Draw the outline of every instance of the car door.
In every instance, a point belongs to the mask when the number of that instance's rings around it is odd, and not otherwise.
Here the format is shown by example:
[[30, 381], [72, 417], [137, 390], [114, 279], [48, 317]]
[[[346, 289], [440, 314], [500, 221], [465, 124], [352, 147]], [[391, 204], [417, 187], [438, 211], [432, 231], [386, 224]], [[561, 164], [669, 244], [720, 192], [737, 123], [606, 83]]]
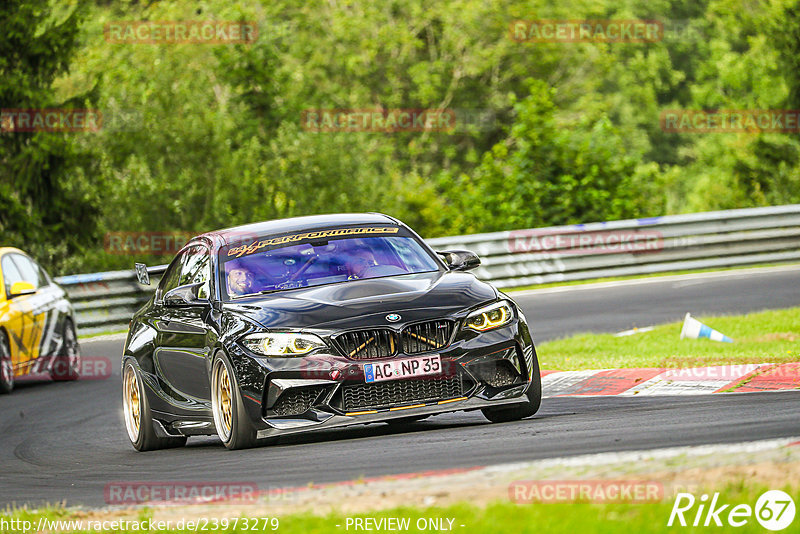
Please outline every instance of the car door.
[[211, 277], [210, 252], [205, 246], [198, 245], [187, 248], [183, 251], [177, 263], [173, 263], [165, 274], [157, 292], [153, 310], [154, 318], [153, 322], [157, 331], [156, 344], [157, 348], [154, 352], [154, 361], [156, 370], [161, 379], [169, 386], [177, 401], [210, 403], [210, 392], [207, 369], [210, 346], [215, 335], [214, 331], [206, 324], [206, 317], [210, 311], [210, 307], [173, 307], [164, 305], [164, 294], [177, 286], [199, 282], [205, 283], [200, 296], [207, 298], [211, 293]]
[[[55, 317], [54, 309], [55, 303], [49, 290], [50, 282], [39, 266], [26, 256], [15, 252], [4, 254], [0, 262], [3, 274], [6, 295], [11, 297], [7, 300], [7, 318], [5, 322], [8, 333], [12, 362], [17, 376], [41, 372], [48, 361], [44, 358], [40, 360], [40, 356], [47, 356], [47, 348], [52, 340]], [[29, 294], [11, 295], [12, 286], [18, 282], [28, 282], [35, 290]]]
[[39, 355], [36, 363], [32, 368], [31, 372], [44, 372], [50, 364], [51, 357], [56, 355], [57, 350], [61, 348], [62, 338], [64, 334], [64, 317], [71, 313], [69, 305], [66, 301], [66, 292], [52, 280], [45, 270], [34, 260], [27, 256], [22, 255], [14, 259], [22, 272], [23, 277], [29, 276], [38, 278], [38, 285], [33, 304], [35, 314], [43, 319], [39, 344]]

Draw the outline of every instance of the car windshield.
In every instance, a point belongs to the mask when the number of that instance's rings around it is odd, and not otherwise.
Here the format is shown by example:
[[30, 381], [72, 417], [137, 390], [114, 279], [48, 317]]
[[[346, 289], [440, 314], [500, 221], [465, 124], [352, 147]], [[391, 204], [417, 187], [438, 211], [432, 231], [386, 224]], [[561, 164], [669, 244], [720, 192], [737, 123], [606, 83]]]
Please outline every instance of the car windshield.
[[255, 294], [365, 279], [434, 271], [439, 269], [438, 264], [427, 250], [415, 238], [401, 227], [377, 227], [317, 231], [277, 237], [269, 236], [252, 239], [238, 246], [225, 247], [220, 252], [220, 273], [224, 278], [220, 284], [229, 299]]

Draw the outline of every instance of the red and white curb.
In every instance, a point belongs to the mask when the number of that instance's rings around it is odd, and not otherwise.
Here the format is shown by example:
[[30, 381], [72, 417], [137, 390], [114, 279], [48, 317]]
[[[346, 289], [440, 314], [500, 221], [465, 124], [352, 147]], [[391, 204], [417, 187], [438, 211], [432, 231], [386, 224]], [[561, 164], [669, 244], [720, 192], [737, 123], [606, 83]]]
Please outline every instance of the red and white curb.
[[572, 371], [542, 371], [543, 394], [545, 398], [569, 396], [695, 395], [726, 392], [744, 392], [777, 391], [800, 389], [800, 362], [779, 364], [770, 363], [713, 366], [694, 368], [640, 368]]

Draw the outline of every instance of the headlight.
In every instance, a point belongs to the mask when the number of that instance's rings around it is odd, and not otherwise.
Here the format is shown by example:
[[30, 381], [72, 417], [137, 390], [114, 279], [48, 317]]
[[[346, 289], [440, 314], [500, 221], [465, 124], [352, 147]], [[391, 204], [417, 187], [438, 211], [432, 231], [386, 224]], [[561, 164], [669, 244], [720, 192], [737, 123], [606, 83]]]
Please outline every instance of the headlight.
[[501, 301], [480, 309], [470, 314], [465, 321], [465, 326], [474, 330], [481, 332], [490, 330], [507, 324], [513, 320], [514, 316], [514, 312], [510, 303], [506, 301]]
[[260, 333], [246, 336], [242, 340], [242, 344], [252, 352], [266, 356], [277, 357], [292, 357], [301, 356], [310, 352], [316, 349], [326, 348], [325, 343], [317, 336], [312, 334], [290, 333]]

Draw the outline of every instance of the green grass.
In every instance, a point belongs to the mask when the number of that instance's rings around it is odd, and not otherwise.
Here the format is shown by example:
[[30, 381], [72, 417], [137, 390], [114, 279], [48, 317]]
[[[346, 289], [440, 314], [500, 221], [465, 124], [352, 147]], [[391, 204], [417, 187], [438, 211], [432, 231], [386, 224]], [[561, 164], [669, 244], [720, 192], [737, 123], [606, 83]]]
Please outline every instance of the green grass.
[[[420, 518], [453, 518], [452, 532], [474, 533], [555, 534], [592, 533], [629, 534], [668, 532], [706, 532], [710, 527], [696, 527], [666, 526], [675, 500], [668, 495], [663, 501], [643, 504], [623, 503], [606, 503], [600, 504], [578, 503], [515, 504], [509, 501], [495, 502], [483, 507], [468, 503], [464, 503], [446, 507], [432, 507], [426, 508], [406, 507], [365, 514], [338, 514], [319, 516], [299, 512], [292, 515], [278, 518], [279, 525], [276, 531], [285, 534], [305, 534], [356, 531], [352, 525], [347, 529], [347, 518], [408, 518], [410, 522], [409, 532], [420, 532], [415, 525]], [[768, 489], [742, 481], [737, 484], [711, 490], [720, 492], [718, 504], [731, 504], [721, 516], [723, 525], [728, 511], [736, 504], [746, 504], [754, 508], [758, 496]], [[42, 512], [20, 511], [0, 516], [0, 520], [26, 519], [36, 523], [42, 513], [50, 518], [68, 519], [86, 517], [85, 513], [69, 513], [63, 510], [52, 509]], [[753, 516], [746, 525], [735, 530], [739, 532], [765, 532]], [[792, 496], [796, 502], [800, 502], [800, 492], [795, 485], [794, 489], [787, 487], [781, 488]], [[216, 529], [217, 532], [245, 532], [241, 523], [237, 529]], [[697, 510], [696, 506], [685, 515], [690, 525]], [[160, 532], [194, 532], [188, 529], [179, 530], [171, 529]], [[273, 532], [270, 528], [263, 529], [259, 528], [246, 531]], [[140, 521], [151, 514], [146, 511], [139, 514]], [[789, 532], [800, 519], [796, 517], [794, 523], [785, 532]], [[718, 531], [726, 531], [732, 527], [726, 525]], [[117, 532], [136, 532], [132, 528]], [[4, 528], [3, 532], [15, 532]]]
[[734, 343], [713, 342], [707, 339], [680, 339], [682, 321], [658, 326], [654, 330], [625, 337], [616, 337], [612, 334], [584, 334], [544, 343], [536, 347], [542, 369], [551, 370], [569, 370], [644, 367], [687, 367], [729, 364], [800, 361], [800, 307], [785, 310], [770, 311], [734, 316], [708, 317], [694, 317], [700, 321], [734, 339]]
[[80, 334], [77, 339], [89, 339], [97, 337], [110, 335], [117, 334], [126, 334], [128, 330], [126, 329], [120, 330], [112, 330], [99, 332], [88, 334]]
[[591, 278], [582, 280], [578, 280], [529, 285], [502, 289], [506, 293], [511, 293], [515, 292], [556, 287], [572, 286], [606, 282], [632, 280], [654, 278], [687, 274], [730, 271], [792, 265], [798, 265], [791, 263], [765, 263], [745, 266], [725, 267], [720, 267], [704, 269], [668, 271], [658, 273], [598, 278]]

